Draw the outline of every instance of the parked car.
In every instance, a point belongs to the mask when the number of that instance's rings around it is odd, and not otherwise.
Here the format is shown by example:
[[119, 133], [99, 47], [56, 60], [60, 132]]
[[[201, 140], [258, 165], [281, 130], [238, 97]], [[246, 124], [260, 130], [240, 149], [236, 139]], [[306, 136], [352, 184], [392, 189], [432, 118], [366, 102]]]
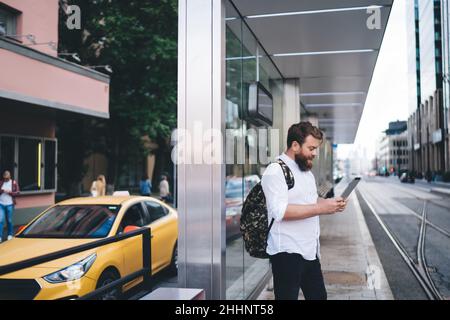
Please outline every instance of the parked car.
[[[63, 201], [46, 210], [25, 227], [21, 228], [12, 240], [0, 244], [0, 265], [6, 265], [77, 246], [131, 231], [146, 226], [151, 227], [152, 237], [151, 243], [152, 253], [151, 262], [152, 274], [157, 273], [165, 268], [169, 268], [175, 273], [177, 265], [177, 247], [178, 225], [177, 213], [173, 208], [154, 198], [130, 196], [108, 196], [93, 198], [79, 198]], [[93, 249], [0, 276], [0, 299], [28, 299], [45, 300], [78, 298], [120, 278], [140, 270], [143, 266], [142, 237], [137, 236]], [[100, 299], [119, 299], [121, 294], [142, 282], [141, 277], [103, 295]]]
[[368, 176], [371, 177], [376, 177], [377, 173], [377, 171], [376, 170], [372, 170], [368, 172]]
[[260, 180], [259, 176], [255, 175], [249, 175], [244, 178], [240, 177], [234, 177], [227, 180], [225, 191], [226, 221], [226, 239], [229, 240], [233, 239], [241, 235], [240, 228], [240, 221], [241, 213], [243, 202], [250, 191]]
[[403, 172], [400, 176], [400, 181], [403, 183], [415, 183], [415, 176], [411, 172], [405, 171], [407, 172]]

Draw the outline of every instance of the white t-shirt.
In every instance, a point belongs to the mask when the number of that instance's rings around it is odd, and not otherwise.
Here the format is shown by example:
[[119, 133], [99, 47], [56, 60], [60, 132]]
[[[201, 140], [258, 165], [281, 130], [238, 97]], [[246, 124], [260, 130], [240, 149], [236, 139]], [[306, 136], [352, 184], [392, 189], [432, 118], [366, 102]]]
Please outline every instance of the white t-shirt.
[[4, 191], [0, 196], [0, 204], [7, 206], [9, 205], [13, 205], [13, 197], [5, 192], [11, 192], [12, 190], [12, 180], [7, 181], [9, 182], [4, 182], [2, 188], [3, 192]]
[[317, 188], [314, 176], [311, 171], [301, 171], [296, 162], [284, 153], [279, 158], [285, 162], [292, 172], [294, 177], [295, 183], [293, 188], [289, 190], [281, 167], [278, 163], [273, 163], [269, 165], [263, 175], [261, 183], [265, 195], [268, 212], [269, 223], [274, 218], [275, 220], [269, 234], [268, 241], [267, 252], [270, 256], [282, 252], [297, 253], [302, 255], [304, 259], [312, 261], [316, 259], [316, 254], [320, 259], [320, 245], [319, 241], [320, 231], [320, 225], [318, 216], [300, 220], [283, 221], [283, 218], [288, 204], [316, 204], [318, 197]]

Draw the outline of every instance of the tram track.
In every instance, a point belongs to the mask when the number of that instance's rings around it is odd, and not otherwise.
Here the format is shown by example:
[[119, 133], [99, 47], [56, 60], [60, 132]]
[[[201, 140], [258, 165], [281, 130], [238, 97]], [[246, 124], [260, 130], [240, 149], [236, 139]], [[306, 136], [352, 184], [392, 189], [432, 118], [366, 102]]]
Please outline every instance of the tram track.
[[[442, 208], [450, 211], [450, 207], [443, 205], [435, 200], [436, 199], [428, 199], [421, 197], [417, 196], [417, 194], [407, 190], [405, 190], [394, 184], [395, 189], [401, 189], [401, 192], [406, 193], [410, 195], [415, 199], [421, 201], [425, 201]], [[426, 224], [445, 236], [449, 238], [450, 238], [450, 231], [448, 231], [438, 226], [432, 222], [430, 220], [426, 219]], [[412, 209], [408, 207], [411, 211], [412, 215], [413, 215], [422, 222], [423, 215], [417, 213]], [[414, 189], [423, 192], [425, 192], [416, 188]]]
[[[376, 211], [374, 207], [360, 191], [356, 189], [358, 199], [363, 200], [395, 248], [407, 265], [423, 290], [428, 298], [431, 300], [442, 300], [444, 299], [435, 285], [431, 277], [425, 256], [425, 244], [426, 226], [430, 224], [427, 221], [427, 200], [424, 200], [421, 217], [419, 214], [421, 222], [417, 246], [417, 264], [405, 248]], [[430, 227], [434, 227], [431, 224]]]

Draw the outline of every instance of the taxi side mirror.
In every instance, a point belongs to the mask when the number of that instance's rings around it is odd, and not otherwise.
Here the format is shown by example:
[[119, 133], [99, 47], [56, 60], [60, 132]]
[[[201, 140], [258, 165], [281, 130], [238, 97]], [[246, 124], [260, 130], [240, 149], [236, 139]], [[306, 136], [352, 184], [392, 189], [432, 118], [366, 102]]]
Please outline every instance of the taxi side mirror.
[[15, 234], [15, 235], [19, 235], [26, 227], [26, 225], [22, 225], [21, 227], [20, 225]]
[[130, 225], [130, 226], [126, 226], [124, 229], [123, 233], [128, 233], [133, 231], [138, 230], [141, 228], [136, 226]]

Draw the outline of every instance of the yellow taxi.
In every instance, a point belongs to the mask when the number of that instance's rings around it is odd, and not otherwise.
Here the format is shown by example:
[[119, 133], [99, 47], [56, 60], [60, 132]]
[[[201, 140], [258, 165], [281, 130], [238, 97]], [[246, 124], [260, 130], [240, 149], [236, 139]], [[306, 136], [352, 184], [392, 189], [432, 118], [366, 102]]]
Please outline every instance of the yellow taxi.
[[[151, 242], [151, 267], [154, 274], [168, 267], [172, 273], [177, 271], [177, 251], [178, 219], [176, 211], [171, 207], [153, 197], [125, 196], [107, 196], [92, 198], [77, 198], [64, 201], [49, 208], [20, 230], [12, 240], [0, 244], [0, 266], [6, 265], [110, 237], [142, 227], [150, 227], [152, 235]], [[142, 235], [124, 240], [17, 271], [0, 276], [0, 299], [34, 299], [38, 300], [71, 299], [81, 297], [113, 281], [140, 270], [143, 266]], [[142, 277], [104, 294], [100, 299], [119, 299], [122, 293], [142, 282]]]

